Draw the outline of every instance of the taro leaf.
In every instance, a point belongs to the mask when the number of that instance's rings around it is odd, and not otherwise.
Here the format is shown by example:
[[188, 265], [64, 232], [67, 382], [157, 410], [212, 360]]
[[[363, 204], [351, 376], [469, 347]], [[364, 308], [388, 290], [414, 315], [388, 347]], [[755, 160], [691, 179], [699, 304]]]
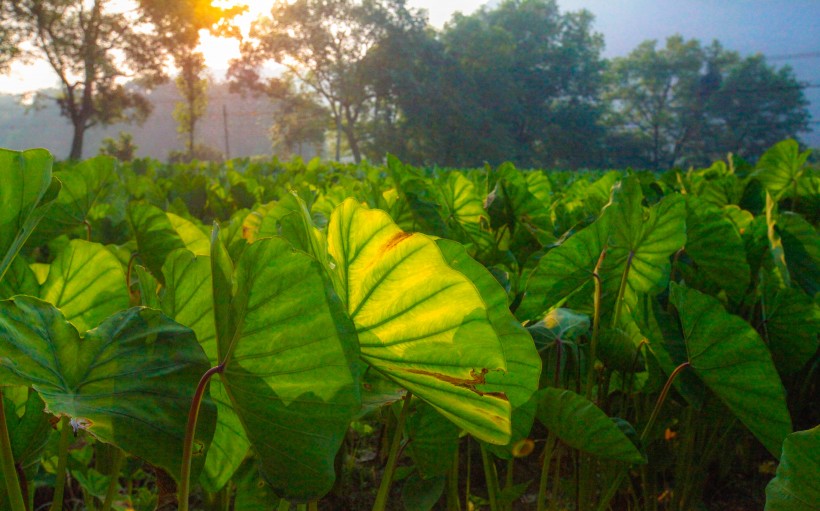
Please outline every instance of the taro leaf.
[[[639, 305], [633, 312], [633, 316], [641, 332], [649, 341], [648, 347], [664, 374], [670, 376], [678, 366], [688, 361], [688, 355], [685, 341], [681, 333], [676, 319], [662, 308], [655, 297], [643, 296], [639, 301]], [[681, 371], [673, 382], [675, 387], [689, 404], [698, 410], [702, 407], [706, 390], [702, 381], [690, 371]]]
[[[51, 432], [51, 425], [48, 421], [48, 417], [43, 411], [44, 404], [36, 392], [25, 387], [2, 387], [2, 397], [6, 413], [6, 424], [9, 430], [9, 439], [11, 443], [12, 458], [17, 466], [22, 469], [26, 477], [31, 480], [39, 468], [41, 459]], [[6, 491], [0, 491], [0, 511], [11, 511], [11, 505]], [[0, 470], [0, 489], [6, 490], [6, 482], [3, 478], [3, 474]]]
[[[535, 405], [530, 399], [537, 389], [541, 370], [541, 359], [530, 335], [511, 313], [507, 305], [507, 294], [490, 272], [482, 265], [471, 258], [462, 246], [452, 241], [440, 239], [436, 241], [448, 264], [471, 280], [478, 290], [486, 305], [489, 319], [501, 343], [507, 366], [507, 373], [489, 373], [486, 377], [488, 391], [504, 392], [509, 399], [512, 410], [512, 434], [508, 448], [529, 435], [535, 415]], [[503, 457], [510, 457], [509, 450], [495, 452]]]
[[120, 261], [101, 244], [75, 239], [65, 246], [51, 265], [47, 278], [40, 289], [40, 297], [60, 309], [67, 320], [71, 322], [81, 333], [99, 325], [105, 318], [129, 306], [129, 299], [124, 272]]
[[366, 209], [349, 198], [333, 211], [328, 228], [329, 255], [334, 258], [339, 286], [337, 290], [356, 328], [362, 359], [370, 365], [432, 405], [452, 421], [480, 439], [497, 444], [507, 444], [510, 439], [510, 403], [506, 395], [488, 388], [488, 373], [508, 371], [501, 343], [488, 317], [487, 307], [472, 282], [462, 274], [448, 266], [435, 242], [425, 235], [403, 232], [383, 211]]
[[[166, 284], [161, 297], [161, 308], [165, 314], [194, 331], [212, 366], [218, 365], [217, 355], [216, 336], [214, 328], [213, 299], [210, 258], [196, 255], [186, 249], [178, 249], [169, 255], [163, 268]], [[218, 491], [227, 483], [243, 461], [249, 449], [249, 444], [238, 418], [234, 412], [222, 381], [216, 377], [210, 381], [209, 393], [217, 408], [217, 421], [213, 439], [200, 478], [205, 489], [212, 492]]]
[[48, 204], [57, 197], [60, 189], [60, 182], [52, 177], [51, 170], [53, 159], [49, 151], [38, 149], [19, 152], [0, 149], [0, 206], [0, 271], [0, 282], [4, 279], [7, 270], [27, 239], [43, 216], [47, 213]]
[[567, 445], [601, 458], [632, 463], [646, 463], [644, 457], [616, 423], [593, 403], [584, 397], [569, 390], [547, 387], [539, 390], [535, 395], [538, 405], [537, 417], [541, 423]]
[[542, 351], [552, 346], [557, 342], [564, 342], [571, 341], [577, 337], [589, 331], [590, 325], [590, 319], [588, 315], [578, 313], [566, 308], [556, 308], [547, 313], [544, 319], [527, 326], [527, 330], [532, 336], [538, 350]]
[[234, 502], [232, 507], [233, 511], [250, 511], [269, 510], [276, 509], [279, 503], [279, 500], [260, 474], [256, 462], [250, 458], [239, 468], [232, 480], [236, 485], [236, 490]]
[[[181, 445], [184, 435], [188, 412], [199, 378], [208, 369], [207, 359], [196, 341], [193, 332], [152, 309], [134, 308], [115, 314], [81, 338], [76, 329], [53, 305], [31, 297], [20, 296], [0, 303], [0, 334], [5, 340], [0, 346], [0, 384], [26, 385], [35, 389], [43, 399], [50, 414], [70, 416], [78, 427], [86, 430], [103, 442], [111, 443], [178, 476], [181, 466]], [[196, 444], [204, 448], [209, 445], [216, 417], [213, 403], [207, 398], [202, 405]], [[196, 456], [195, 463], [200, 467], [204, 456]]]
[[817, 511], [820, 500], [820, 456], [820, 425], [810, 430], [795, 432], [787, 436], [783, 444], [782, 454], [775, 478], [766, 486], [766, 500], [765, 511]]
[[348, 423], [360, 406], [358, 384], [352, 370], [355, 354], [355, 332], [319, 263], [280, 238], [260, 239], [243, 250], [233, 276], [237, 290], [232, 293], [231, 264], [215, 228], [211, 259], [218, 357], [225, 369], [220, 377], [252, 448], [258, 456], [262, 473], [271, 486], [288, 498], [306, 500], [319, 498], [331, 488], [334, 480], [334, 458], [347, 430]]
[[457, 171], [448, 173], [446, 182], [442, 183], [440, 193], [443, 205], [446, 209], [445, 213], [454, 233], [461, 233], [461, 240], [472, 245], [476, 252], [484, 252], [491, 249], [493, 242], [492, 237], [489, 232], [482, 228], [482, 222], [488, 220], [488, 214], [484, 209], [483, 204], [474, 184], [461, 173]]
[[746, 259], [743, 241], [734, 225], [723, 214], [720, 210], [703, 202], [696, 197], [689, 195], [686, 199], [686, 219], [687, 237], [685, 250], [702, 272], [723, 289], [737, 302], [743, 297], [749, 285], [750, 277], [750, 268]]
[[781, 238], [776, 228], [777, 218], [777, 204], [767, 192], [766, 197], [766, 202], [765, 215], [767, 231], [768, 245], [769, 250], [773, 263], [787, 287], [791, 287], [790, 275], [787, 263], [785, 257], [785, 252]]
[[786, 263], [793, 281], [803, 289], [810, 296], [815, 296], [820, 290], [820, 238], [815, 228], [800, 216], [790, 212], [786, 212], [779, 215], [775, 225], [775, 230], [779, 234], [785, 256]]
[[628, 327], [633, 325], [625, 325], [624, 328], [609, 328], [605, 327], [601, 328], [597, 354], [598, 358], [610, 369], [614, 369], [623, 373], [630, 372], [635, 372], [640, 366], [639, 354], [633, 333], [629, 331]]
[[628, 271], [623, 301], [631, 309], [635, 307], [640, 294], [653, 292], [663, 289], [668, 281], [670, 269], [670, 256], [686, 244], [685, 207], [681, 195], [667, 196], [647, 211], [643, 209], [641, 188], [637, 178], [629, 176], [613, 188], [613, 204], [612, 208], [610, 245], [604, 263], [603, 290], [614, 295], [618, 290], [624, 272]]
[[40, 285], [35, 274], [22, 257], [18, 257], [13, 259], [11, 264], [2, 280], [0, 280], [0, 299], [6, 299], [18, 294], [24, 294], [32, 296], [38, 296], [40, 291]]
[[800, 290], [792, 288], [782, 288], [777, 285], [777, 280], [769, 276], [763, 284], [761, 304], [763, 317], [763, 324], [761, 329], [769, 344], [769, 348], [776, 366], [781, 373], [790, 374], [800, 370], [818, 350], [818, 331], [820, 331], [820, 310], [813, 300]]
[[785, 392], [767, 347], [752, 327], [739, 317], [727, 313], [717, 299], [672, 283], [669, 300], [677, 309], [686, 344], [690, 365], [704, 382], [749, 429], [774, 456], [779, 456], [783, 440], [791, 431], [791, 423], [785, 400]]
[[436, 476], [444, 475], [449, 469], [451, 465], [447, 460], [452, 460], [458, 450], [460, 429], [434, 409], [431, 405], [419, 400], [414, 400], [414, 410], [407, 420], [407, 431], [409, 438], [408, 451], [419, 471], [425, 479]]
[[800, 152], [798, 143], [794, 140], [789, 139], [776, 144], [765, 152], [758, 162], [753, 176], [763, 183], [770, 194], [778, 201], [786, 196], [794, 196], [793, 192], [797, 190], [799, 181], [805, 171], [805, 163], [811, 151]]
[[115, 172], [116, 159], [108, 156], [99, 156], [86, 160], [66, 170], [55, 172], [53, 176], [60, 180], [62, 186], [58, 196], [51, 206], [48, 213], [37, 228], [33, 236], [37, 242], [44, 243], [82, 224], [86, 221], [92, 208], [107, 194], [112, 185], [117, 182], [117, 176]]
[[405, 511], [430, 511], [440, 499], [444, 490], [446, 478], [442, 475], [424, 479], [414, 472], [406, 480], [402, 488], [402, 500]]
[[552, 249], [543, 257], [528, 278], [526, 296], [516, 313], [520, 319], [533, 319], [540, 316], [547, 310], [576, 293], [580, 295], [577, 299], [582, 306], [591, 306], [591, 298], [594, 287], [593, 270], [607, 242], [609, 230], [608, 208], [594, 223], [574, 234], [557, 247]]
[[3, 396], [14, 461], [25, 470], [40, 463], [49, 435], [52, 430], [47, 416], [44, 412], [44, 403], [37, 393], [25, 387], [4, 387]]
[[129, 206], [128, 213], [134, 231], [139, 253], [149, 271], [163, 284], [162, 268], [166, 258], [172, 251], [181, 248], [187, 248], [198, 255], [208, 255], [210, 248], [208, 237], [193, 223], [181, 217], [170, 213], [166, 213], [153, 205], [136, 203]]

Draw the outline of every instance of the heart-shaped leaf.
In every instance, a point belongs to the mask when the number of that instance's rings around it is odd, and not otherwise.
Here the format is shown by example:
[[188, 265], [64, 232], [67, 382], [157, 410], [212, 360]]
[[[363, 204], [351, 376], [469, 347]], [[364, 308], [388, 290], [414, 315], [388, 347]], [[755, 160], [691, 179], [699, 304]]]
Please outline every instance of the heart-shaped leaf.
[[[162, 468], [175, 475], [180, 473], [182, 444], [188, 412], [198, 380], [208, 367], [207, 360], [191, 331], [152, 309], [134, 308], [115, 314], [81, 338], [76, 329], [53, 305], [31, 297], [19, 296], [14, 299], [0, 302], [0, 335], [4, 340], [0, 345], [0, 384], [26, 385], [35, 389], [44, 400], [50, 414], [70, 416], [76, 426], [85, 429], [104, 442], [111, 443]], [[215, 420], [215, 409], [210, 400], [205, 400], [200, 415], [200, 424], [195, 442], [205, 449], [210, 442]], [[197, 456], [199, 466], [204, 456]]]
[[48, 275], [40, 290], [40, 297], [60, 309], [67, 320], [71, 322], [81, 333], [100, 324], [103, 320], [116, 312], [128, 308], [129, 300], [124, 272], [120, 261], [102, 245], [77, 239], [69, 242], [58, 255], [50, 267]]
[[[163, 268], [166, 284], [161, 297], [161, 309], [170, 317], [194, 331], [212, 366], [218, 365], [215, 328], [214, 323], [211, 266], [209, 257], [196, 255], [186, 249], [178, 249], [169, 255]], [[210, 384], [210, 395], [217, 408], [217, 421], [213, 439], [200, 478], [205, 489], [214, 492], [222, 488], [231, 478], [247, 455], [250, 446], [239, 419], [234, 412], [227, 392], [220, 378], [212, 378]]]
[[774, 456], [779, 456], [782, 442], [791, 431], [791, 422], [785, 399], [785, 392], [768, 349], [755, 330], [741, 318], [727, 313], [717, 299], [672, 283], [669, 299], [678, 311], [690, 365], [704, 382], [732, 411]]
[[[463, 246], [448, 240], [438, 239], [437, 244], [449, 265], [470, 279], [478, 290], [486, 305], [489, 319], [501, 343], [507, 366], [507, 373], [491, 373], [486, 376], [488, 390], [502, 392], [508, 397], [512, 408], [512, 436], [508, 448], [529, 435], [535, 415], [535, 405], [530, 398], [537, 389], [541, 371], [541, 361], [532, 338], [527, 331], [512, 314], [508, 307], [507, 294], [490, 272], [482, 265], [470, 257]], [[503, 454], [510, 455], [508, 450]]]
[[765, 511], [817, 511], [820, 500], [820, 459], [817, 455], [820, 450], [820, 425], [812, 429], [793, 433], [787, 436], [784, 442], [780, 463], [777, 469], [776, 476], [766, 487], [766, 500]]
[[93, 207], [105, 198], [112, 186], [119, 181], [115, 169], [116, 159], [108, 156], [98, 156], [73, 166], [69, 169], [55, 172], [54, 177], [60, 180], [62, 185], [59, 194], [49, 209], [48, 213], [38, 226], [33, 236], [36, 242], [46, 242], [82, 224], [88, 217]]
[[487, 307], [471, 281], [448, 265], [434, 241], [425, 235], [405, 233], [383, 211], [366, 209], [349, 198], [334, 210], [328, 226], [328, 248], [335, 262], [340, 288], [338, 292], [358, 333], [362, 359], [370, 365], [432, 405], [452, 421], [480, 439], [497, 444], [507, 444], [510, 438], [510, 402], [505, 394], [489, 389], [487, 375], [492, 372], [506, 372], [507, 365], [501, 343], [488, 317]]
[[141, 259], [154, 276], [162, 282], [162, 268], [166, 258], [173, 251], [180, 248], [187, 248], [198, 255], [207, 255], [211, 247], [207, 236], [192, 222], [171, 213], [167, 213], [149, 204], [134, 203], [129, 206], [128, 211]]
[[231, 404], [258, 459], [264, 478], [288, 499], [317, 499], [329, 490], [335, 478], [334, 459], [351, 419], [361, 406], [358, 385], [352, 369], [355, 357], [355, 332], [331, 286], [322, 266], [307, 254], [295, 250], [281, 237], [258, 240], [243, 250], [234, 272], [229, 258], [215, 231], [211, 257], [218, 358], [225, 368], [220, 375]]
[[687, 229], [686, 252], [692, 259], [700, 270], [729, 293], [737, 302], [748, 289], [750, 278], [750, 268], [745, 256], [744, 244], [736, 228], [723, 214], [720, 210], [701, 201], [696, 196], [686, 196], [686, 223]]
[[0, 205], [0, 277], [1, 281], [12, 262], [38, 223], [47, 212], [47, 205], [57, 197], [60, 189], [60, 182], [52, 177], [51, 167], [54, 160], [48, 151], [41, 149], [19, 152], [0, 149]]
[[547, 387], [539, 390], [534, 398], [538, 404], [537, 417], [547, 428], [567, 445], [601, 458], [633, 463], [645, 463], [646, 461], [641, 453], [615, 422], [593, 403], [582, 396], [571, 391], [557, 388]]

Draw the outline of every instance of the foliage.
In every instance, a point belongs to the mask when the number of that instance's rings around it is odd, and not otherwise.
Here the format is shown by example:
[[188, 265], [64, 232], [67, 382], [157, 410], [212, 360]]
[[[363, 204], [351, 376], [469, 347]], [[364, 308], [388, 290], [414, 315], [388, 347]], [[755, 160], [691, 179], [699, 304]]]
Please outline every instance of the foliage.
[[[84, 502], [133, 507], [167, 497], [163, 481], [177, 480], [184, 510], [192, 487], [191, 503], [254, 509], [298, 502], [360, 510], [374, 501], [372, 479], [382, 478], [374, 509], [419, 506], [489, 505], [492, 510], [544, 509], [548, 496], [579, 509], [691, 509], [715, 498], [698, 467], [712, 466], [715, 487], [724, 488], [730, 471], [757, 478], [757, 468], [782, 459], [767, 492], [770, 509], [795, 509], [812, 499], [812, 460], [803, 456], [816, 443], [818, 342], [817, 226], [797, 212], [801, 204], [813, 204], [814, 169], [792, 140], [772, 147], [756, 168], [739, 172], [734, 160], [684, 172], [525, 172], [511, 164], [473, 169], [416, 168], [391, 157], [385, 166], [246, 160], [164, 164], [147, 160], [121, 162], [109, 157], [56, 165], [45, 151], [0, 151], [0, 226], [0, 381], [7, 438], [3, 438], [0, 508], [20, 511], [29, 502], [45, 505], [53, 493], [34, 491], [71, 473], [72, 492], [84, 492]], [[49, 428], [46, 416], [61, 421], [58, 431]], [[523, 475], [540, 473], [538, 485]]]
[[614, 160], [656, 169], [683, 164], [705, 164], [730, 152], [744, 157], [755, 157], [775, 142], [808, 129], [807, 100], [790, 67], [776, 69], [768, 65], [761, 55], [741, 58], [737, 53], [725, 50], [717, 41], [705, 47], [697, 40], [685, 40], [680, 34], [667, 38], [664, 48], [657, 48], [657, 41], [645, 41], [626, 57], [614, 59], [609, 74], [610, 86], [607, 94], [612, 108], [606, 124], [615, 132], [616, 140], [625, 141], [642, 157], [637, 162], [627, 153], [626, 158]]
[[[372, 49], [382, 41], [388, 28], [398, 21], [416, 16], [407, 10], [403, 1], [301, 0], [292, 3], [281, 1], [274, 4], [270, 16], [256, 21], [251, 35], [253, 42], [243, 43], [243, 61], [234, 65], [232, 73], [242, 79], [259, 80], [254, 68], [271, 59], [284, 67], [302, 83], [323, 100], [331, 115], [339, 137], [344, 136], [356, 162], [361, 160], [359, 124], [367, 115], [372, 92], [367, 82], [371, 79], [366, 73], [366, 64]], [[340, 157], [340, 139], [337, 137], [337, 162]]]
[[118, 140], [108, 137], [104, 139], [99, 150], [99, 155], [105, 155], [114, 157], [121, 161], [127, 162], [134, 159], [138, 147], [134, 143], [132, 134], [125, 132], [120, 132]]

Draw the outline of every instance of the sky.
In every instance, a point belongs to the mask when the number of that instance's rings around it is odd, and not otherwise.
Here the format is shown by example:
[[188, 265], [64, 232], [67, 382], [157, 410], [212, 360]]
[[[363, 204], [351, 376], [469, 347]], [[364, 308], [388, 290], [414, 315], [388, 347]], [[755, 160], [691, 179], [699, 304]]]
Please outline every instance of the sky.
[[[696, 38], [706, 43], [718, 38], [725, 48], [747, 55], [761, 53], [769, 58], [769, 62], [778, 66], [791, 65], [799, 81], [813, 85], [806, 89], [815, 132], [803, 138], [812, 145], [820, 147], [820, 0], [665, 0], [557, 0], [562, 11], [589, 10], [595, 17], [594, 29], [604, 35], [606, 45], [604, 57], [614, 57], [626, 55], [645, 39], [656, 39], [662, 42], [665, 38], [676, 33], [688, 38]], [[41, 63], [33, 66], [14, 66], [12, 75], [0, 77], [0, 92], [20, 93], [57, 84], [54, 75], [46, 64]], [[441, 28], [456, 10], [468, 15], [482, 6], [487, 0], [407, 0], [410, 6], [427, 10], [432, 25]], [[208, 60], [217, 78], [227, 67], [227, 60], [236, 54], [236, 43], [218, 42], [206, 37], [206, 55], [212, 55]], [[270, 0], [248, 2], [252, 12], [246, 18], [246, 23], [270, 4]], [[490, 0], [491, 6], [501, 0]]]

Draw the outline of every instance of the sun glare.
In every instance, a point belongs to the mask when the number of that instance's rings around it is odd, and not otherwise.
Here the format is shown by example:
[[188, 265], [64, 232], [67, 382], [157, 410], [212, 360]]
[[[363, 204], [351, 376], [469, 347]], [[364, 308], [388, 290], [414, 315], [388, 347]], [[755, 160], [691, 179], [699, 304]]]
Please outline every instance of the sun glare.
[[[220, 71], [228, 68], [230, 59], [239, 58], [239, 41], [234, 38], [215, 37], [206, 30], [200, 32], [200, 43], [199, 48], [205, 57], [206, 65], [212, 70]], [[232, 24], [238, 27], [243, 36], [247, 36], [250, 30], [251, 23], [260, 16], [270, 14], [271, 0], [254, 1], [250, 0], [224, 0], [212, 2], [213, 5], [221, 7], [247, 6], [249, 10], [232, 20]]]

